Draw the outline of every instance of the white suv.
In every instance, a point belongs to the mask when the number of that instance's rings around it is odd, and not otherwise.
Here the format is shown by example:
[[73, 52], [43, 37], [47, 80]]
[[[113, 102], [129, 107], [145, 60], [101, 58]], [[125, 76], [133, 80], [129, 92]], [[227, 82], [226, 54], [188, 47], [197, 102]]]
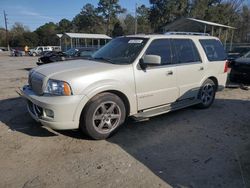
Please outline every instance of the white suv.
[[35, 68], [29, 72], [29, 85], [25, 86], [21, 90], [21, 94], [28, 100], [28, 111], [34, 119], [51, 128], [56, 129], [76, 129], [80, 127], [86, 134], [95, 139], [104, 139], [111, 135], [125, 120], [128, 115], [140, 120], [189, 106], [194, 105], [200, 108], [207, 108], [213, 103], [216, 92], [224, 87], [227, 79], [227, 68], [226, 55], [222, 45], [218, 38], [200, 35], [183, 35], [177, 34], [153, 35], [138, 35], [121, 37], [114, 39], [98, 51], [89, 59], [75, 60], [62, 63], [56, 63]]
[[34, 49], [30, 49], [29, 54], [31, 56], [36, 56], [41, 54], [42, 52], [53, 51], [53, 48], [49, 46], [39, 46]]

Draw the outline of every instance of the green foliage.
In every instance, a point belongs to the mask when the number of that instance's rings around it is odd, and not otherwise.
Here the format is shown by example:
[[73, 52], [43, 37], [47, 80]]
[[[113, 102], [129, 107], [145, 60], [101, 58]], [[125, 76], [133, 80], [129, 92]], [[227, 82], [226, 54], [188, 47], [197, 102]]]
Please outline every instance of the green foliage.
[[106, 34], [109, 35], [111, 34], [111, 30], [112, 26], [118, 22], [117, 16], [120, 14], [125, 12], [127, 10], [123, 8], [119, 5], [119, 0], [99, 0], [99, 1], [97, 9], [98, 13], [102, 16], [105, 22], [106, 26]]
[[64, 18], [64, 19], [61, 20], [58, 24], [58, 25], [57, 29], [56, 29], [58, 33], [62, 33], [71, 32], [72, 30], [72, 22]]
[[135, 19], [131, 14], [127, 14], [124, 20], [125, 29], [124, 29], [126, 34], [134, 34], [135, 32]]
[[91, 33], [103, 33], [104, 31], [104, 27], [103, 25], [104, 21], [102, 17], [98, 15], [97, 9], [92, 5], [90, 4], [86, 4], [82, 9], [80, 13], [74, 17], [73, 21], [72, 21], [74, 29], [74, 31], [78, 32]]
[[55, 23], [51, 22], [45, 24], [44, 25], [39, 27], [35, 32], [39, 37], [39, 45], [57, 45], [59, 44], [59, 40], [57, 36], [56, 37], [57, 31], [57, 27], [58, 27]]
[[151, 8], [150, 6], [149, 19], [153, 28], [155, 32], [159, 32], [163, 26], [181, 17], [185, 17], [187, 15], [189, 7], [189, 1], [185, 0], [150, 0], [150, 3], [152, 4]]
[[145, 6], [146, 5], [141, 5], [141, 6], [137, 8], [137, 22], [138, 24], [137, 29], [137, 33], [144, 33], [149, 34], [147, 33], [152, 33], [152, 30], [149, 18], [150, 9]]
[[114, 26], [114, 28], [112, 32], [112, 36], [115, 37], [124, 35], [124, 32], [122, 27], [118, 21]]
[[6, 33], [5, 35], [6, 32], [4, 28], [0, 28], [0, 46], [6, 46], [6, 38], [5, 40]]

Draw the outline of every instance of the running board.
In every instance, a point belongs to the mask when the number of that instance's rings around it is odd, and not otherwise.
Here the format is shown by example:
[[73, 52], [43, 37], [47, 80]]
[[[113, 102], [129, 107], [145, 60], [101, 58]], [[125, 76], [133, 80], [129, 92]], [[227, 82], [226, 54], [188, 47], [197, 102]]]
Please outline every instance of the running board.
[[[181, 109], [187, 107], [201, 103], [200, 102], [200, 101], [196, 99], [185, 99], [187, 100], [177, 101], [177, 102], [152, 108], [141, 111], [141, 112], [134, 115], [133, 116], [133, 117], [135, 120], [144, 121], [148, 120], [148, 118], [159, 115], [173, 111]], [[147, 120], [144, 120], [145, 119]]]

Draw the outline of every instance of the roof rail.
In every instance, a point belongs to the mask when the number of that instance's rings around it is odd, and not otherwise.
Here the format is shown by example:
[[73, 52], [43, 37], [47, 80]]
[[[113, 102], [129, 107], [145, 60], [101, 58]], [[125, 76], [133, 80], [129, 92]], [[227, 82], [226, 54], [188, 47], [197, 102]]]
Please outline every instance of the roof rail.
[[192, 32], [167, 32], [163, 34], [168, 35], [191, 35], [206, 36], [210, 36], [210, 34], [206, 33]]

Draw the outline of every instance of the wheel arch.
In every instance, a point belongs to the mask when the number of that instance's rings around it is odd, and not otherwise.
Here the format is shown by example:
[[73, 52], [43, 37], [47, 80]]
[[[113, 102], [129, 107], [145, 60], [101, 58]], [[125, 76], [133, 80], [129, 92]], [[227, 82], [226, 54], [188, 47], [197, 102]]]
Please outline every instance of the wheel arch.
[[218, 79], [216, 77], [212, 76], [208, 77], [208, 79], [212, 80], [215, 84], [216, 90], [217, 92], [218, 86]]
[[131, 106], [131, 102], [129, 98], [124, 92], [114, 89], [107, 89], [94, 94], [90, 96], [84, 96], [82, 100], [78, 106], [74, 116], [74, 121], [79, 121], [79, 124], [81, 119], [82, 114], [86, 108], [87, 105], [91, 99], [92, 99], [100, 94], [105, 93], [111, 93], [117, 95], [124, 103], [126, 111], [126, 116], [129, 116], [132, 111], [133, 106]]

